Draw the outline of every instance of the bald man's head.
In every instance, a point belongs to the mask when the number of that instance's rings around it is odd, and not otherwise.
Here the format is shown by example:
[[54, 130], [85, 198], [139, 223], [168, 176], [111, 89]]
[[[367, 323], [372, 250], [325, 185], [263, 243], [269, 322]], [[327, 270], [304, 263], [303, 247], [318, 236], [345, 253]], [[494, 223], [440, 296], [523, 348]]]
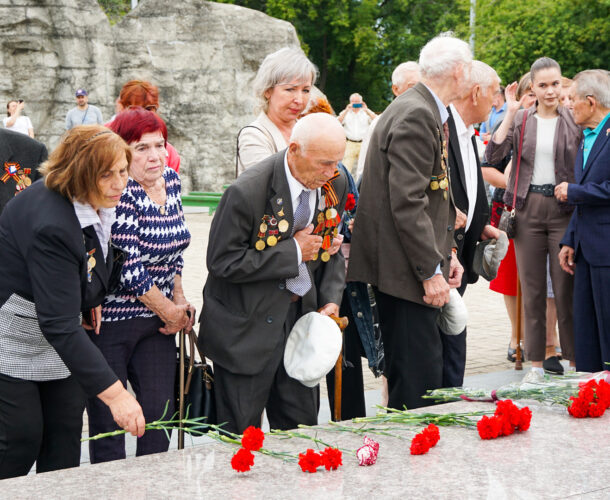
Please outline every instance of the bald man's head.
[[313, 189], [321, 187], [334, 175], [338, 162], [342, 160], [345, 151], [346, 137], [342, 126], [334, 116], [324, 113], [313, 113], [300, 119], [293, 129], [288, 149], [288, 164], [292, 174], [299, 182], [309, 189]]

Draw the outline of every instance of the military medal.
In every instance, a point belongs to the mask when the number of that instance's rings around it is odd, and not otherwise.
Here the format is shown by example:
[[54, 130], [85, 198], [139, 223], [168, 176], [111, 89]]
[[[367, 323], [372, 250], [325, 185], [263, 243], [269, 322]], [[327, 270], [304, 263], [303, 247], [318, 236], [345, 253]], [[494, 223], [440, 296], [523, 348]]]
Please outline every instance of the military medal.
[[287, 220], [283, 219], [279, 221], [278, 226], [279, 231], [283, 233], [287, 231], [289, 227], [289, 224]]
[[94, 268], [96, 264], [96, 260], [94, 256], [92, 255], [95, 253], [96, 249], [94, 248], [88, 252], [87, 253], [88, 258], [87, 263], [87, 279], [88, 283], [91, 283], [92, 279], [92, 271]]
[[260, 233], [264, 233], [266, 232], [268, 228], [267, 224], [263, 223], [261, 223], [259, 227], [259, 231]]
[[257, 241], [255, 245], [256, 250], [261, 251], [265, 248], [266, 245], [265, 242], [261, 239]]
[[276, 236], [272, 236], [269, 236], [266, 241], [268, 246], [272, 247], [276, 245], [278, 240], [277, 240]]
[[329, 251], [323, 251], [320, 257], [323, 262], [327, 262], [329, 261], [331, 256], [330, 255], [328, 252]]
[[[323, 193], [319, 200], [318, 207], [320, 211], [317, 216], [316, 220], [317, 224], [312, 234], [320, 235], [323, 239], [321, 250], [319, 253], [320, 259], [324, 262], [328, 262], [331, 256], [328, 250], [332, 246], [332, 242], [339, 232], [337, 227], [341, 220], [336, 207], [339, 202], [336, 192], [332, 183], [339, 175], [337, 170], [332, 178], [322, 187]], [[319, 254], [316, 254], [312, 260], [317, 260]]]
[[5, 162], [4, 167], [5, 172], [0, 179], [2, 182], [6, 183], [9, 179], [13, 179], [16, 183], [16, 190], [15, 195], [31, 185], [31, 179], [27, 176], [31, 174], [31, 168], [21, 168], [19, 164], [15, 162]]
[[279, 211], [278, 212], [278, 216], [283, 217], [284, 217], [284, 210], [283, 208]]

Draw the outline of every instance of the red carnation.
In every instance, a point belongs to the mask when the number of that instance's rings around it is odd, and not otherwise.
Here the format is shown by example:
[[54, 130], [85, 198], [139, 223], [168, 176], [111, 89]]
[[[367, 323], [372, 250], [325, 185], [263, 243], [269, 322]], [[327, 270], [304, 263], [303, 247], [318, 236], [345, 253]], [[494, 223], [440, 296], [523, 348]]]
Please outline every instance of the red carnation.
[[321, 456], [312, 449], [307, 449], [305, 454], [299, 453], [299, 465], [303, 472], [315, 473], [320, 465], [322, 465]]
[[595, 395], [594, 386], [587, 384], [586, 386], [580, 389], [578, 396], [581, 399], [586, 403], [590, 403], [594, 401]]
[[570, 397], [571, 403], [567, 408], [570, 415], [576, 418], [583, 418], [587, 417], [588, 413], [588, 404], [584, 400], [580, 398], [576, 398], [572, 396]]
[[477, 423], [477, 429], [482, 440], [483, 439], [493, 439], [497, 438], [500, 434], [502, 425], [497, 417], [493, 417], [483, 416]]
[[262, 446], [264, 439], [264, 434], [262, 430], [253, 426], [249, 426], [244, 432], [241, 441], [242, 446], [247, 450], [254, 451], [258, 451]]
[[328, 470], [335, 470], [342, 465], [342, 453], [339, 449], [328, 447], [320, 453], [322, 465]]
[[410, 447], [410, 453], [413, 455], [419, 455], [424, 454], [428, 452], [431, 446], [429, 441], [423, 433], [419, 433], [412, 439]]
[[610, 408], [610, 385], [604, 380], [600, 380], [597, 387], [596, 391], [596, 395], [599, 403], [600, 401], [606, 408]]
[[519, 418], [518, 429], [521, 431], [526, 431], [529, 429], [532, 416], [532, 411], [527, 407], [525, 407], [519, 410], [520, 420]]
[[501, 429], [500, 434], [502, 436], [508, 436], [514, 433], [515, 427], [511, 422], [509, 415], [501, 415], [503, 416], [494, 417], [499, 420]]
[[371, 447], [375, 453], [376, 454], [378, 454], [380, 445], [379, 444], [379, 443], [365, 435], [363, 440], [363, 444]]
[[592, 418], [596, 418], [600, 417], [604, 414], [606, 409], [604, 405], [601, 403], [591, 403], [588, 408], [588, 416]]
[[422, 433], [427, 439], [429, 442], [431, 447], [433, 447], [437, 444], [440, 439], [440, 435], [439, 428], [434, 424], [429, 424], [428, 427], [423, 430]]
[[516, 427], [519, 423], [520, 419], [520, 411], [518, 407], [510, 400], [504, 400], [502, 401], [498, 401], [495, 413], [495, 416], [502, 416], [507, 418], [512, 426]]
[[231, 460], [231, 464], [232, 468], [238, 472], [242, 472], [249, 471], [254, 464], [254, 455], [250, 451], [243, 448], [240, 448], [233, 456]]
[[354, 209], [356, 204], [355, 199], [355, 197], [353, 193], [348, 193], [346, 202], [345, 207], [345, 211], [350, 211]]

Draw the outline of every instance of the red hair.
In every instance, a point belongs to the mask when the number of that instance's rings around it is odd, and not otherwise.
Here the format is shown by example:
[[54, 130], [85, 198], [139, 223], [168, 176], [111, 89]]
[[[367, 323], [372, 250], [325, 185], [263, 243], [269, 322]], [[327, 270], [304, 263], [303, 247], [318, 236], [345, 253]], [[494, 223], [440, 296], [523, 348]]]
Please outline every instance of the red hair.
[[167, 129], [163, 120], [154, 112], [145, 110], [141, 107], [132, 107], [118, 114], [115, 118], [108, 126], [111, 130], [117, 134], [128, 144], [139, 141], [144, 134], [160, 131], [167, 143]]
[[147, 81], [135, 80], [131, 80], [124, 85], [120, 93], [119, 98], [120, 103], [125, 109], [131, 106], [140, 106], [151, 111], [155, 111], [156, 112], [159, 106], [159, 92], [158, 87]]

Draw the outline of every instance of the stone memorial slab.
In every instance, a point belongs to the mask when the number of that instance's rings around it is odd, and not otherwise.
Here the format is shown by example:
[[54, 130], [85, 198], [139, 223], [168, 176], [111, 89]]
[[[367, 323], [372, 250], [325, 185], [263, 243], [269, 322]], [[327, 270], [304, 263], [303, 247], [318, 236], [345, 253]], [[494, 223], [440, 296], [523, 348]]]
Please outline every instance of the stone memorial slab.
[[[610, 498], [610, 414], [597, 419], [573, 419], [564, 408], [543, 406], [530, 403], [533, 415], [530, 431], [484, 442], [472, 428], [440, 427], [441, 441], [425, 455], [415, 456], [409, 454], [410, 440], [417, 431], [396, 430], [403, 438], [378, 435], [372, 437], [380, 443], [379, 458], [374, 466], [360, 467], [355, 456], [344, 450], [342, 468], [329, 472], [319, 468], [316, 474], [303, 473], [296, 463], [289, 463], [255, 453], [255, 466], [247, 473], [237, 473], [231, 469], [230, 460], [237, 447], [214, 442], [189, 449], [19, 478], [0, 481], [0, 498], [32, 498], [59, 499], [94, 498], [117, 499], [218, 498], [230, 499], [283, 498], [445, 498], [531, 499], [571, 497], [593, 499]], [[307, 433], [345, 450], [354, 450], [362, 445], [362, 435], [332, 432], [326, 428]], [[264, 448], [296, 454], [317, 446], [308, 439], [265, 437]], [[420, 409], [436, 413], [465, 412], [494, 409], [492, 404], [458, 402]]]

